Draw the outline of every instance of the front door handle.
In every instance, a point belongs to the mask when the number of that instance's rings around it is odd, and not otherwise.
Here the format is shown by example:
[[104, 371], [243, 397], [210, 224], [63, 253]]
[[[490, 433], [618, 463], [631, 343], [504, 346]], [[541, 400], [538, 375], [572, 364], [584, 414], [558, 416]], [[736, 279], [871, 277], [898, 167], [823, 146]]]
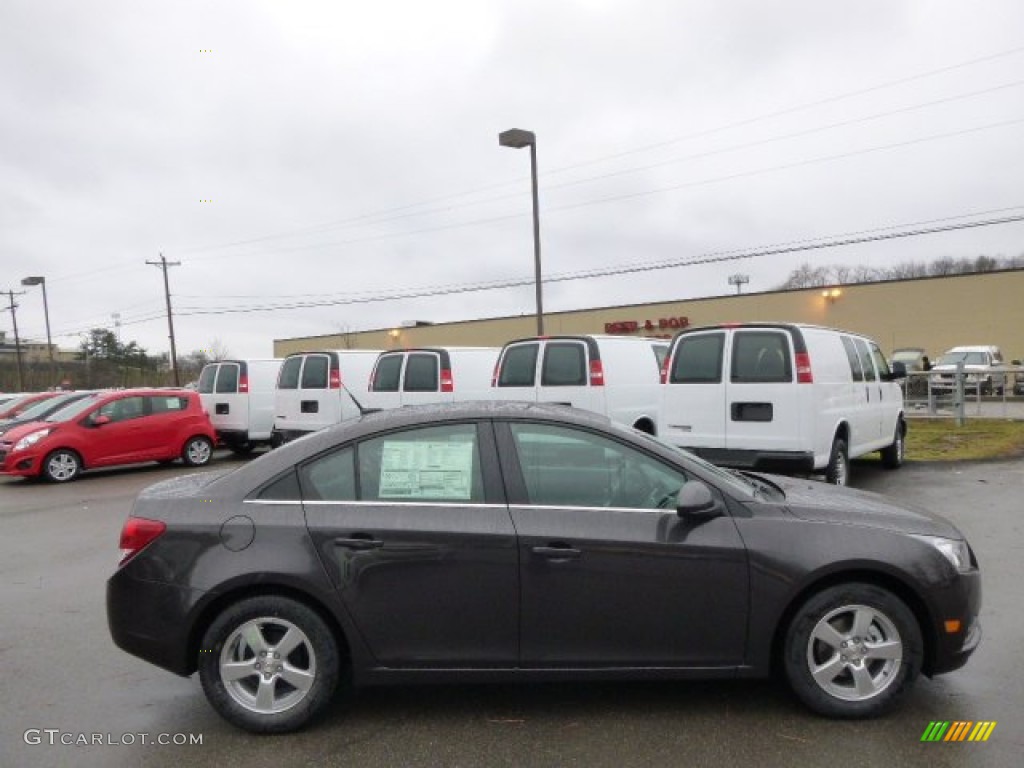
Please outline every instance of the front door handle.
[[561, 560], [580, 559], [582, 552], [565, 544], [560, 543], [556, 543], [546, 546], [535, 546], [531, 549], [533, 553], [552, 560]]
[[384, 541], [372, 538], [369, 534], [354, 534], [349, 537], [338, 537], [334, 539], [335, 545], [344, 547], [355, 550], [369, 550], [383, 547]]

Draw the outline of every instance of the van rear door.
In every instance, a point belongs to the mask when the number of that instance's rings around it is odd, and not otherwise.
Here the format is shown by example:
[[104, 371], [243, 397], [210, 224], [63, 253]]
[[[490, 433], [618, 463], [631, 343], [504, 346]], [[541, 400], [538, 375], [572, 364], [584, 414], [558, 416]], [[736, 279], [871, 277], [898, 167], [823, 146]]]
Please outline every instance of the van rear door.
[[507, 344], [501, 352], [492, 384], [495, 399], [537, 401], [537, 370], [540, 348], [540, 341], [521, 341]]
[[661, 427], [658, 433], [667, 441], [677, 446], [700, 448], [724, 448], [726, 428], [726, 390], [723, 379], [723, 368], [726, 349], [726, 330], [690, 332], [677, 336], [668, 358], [666, 382], [662, 389]]
[[279, 374], [275, 413], [275, 428], [279, 430], [298, 431], [315, 431], [340, 421], [340, 375], [336, 353], [311, 353], [287, 357]]
[[372, 408], [389, 409], [398, 407], [403, 403], [400, 390], [402, 371], [404, 365], [405, 353], [400, 351], [380, 353], [376, 361], [370, 378], [368, 396], [366, 400], [366, 406]]
[[221, 361], [211, 395], [203, 395], [204, 407], [208, 412], [214, 429], [247, 432], [249, 427], [249, 403], [247, 394], [240, 393], [239, 383], [247, 378], [246, 364], [241, 361]]
[[725, 389], [726, 449], [795, 452], [801, 449], [801, 422], [799, 410], [799, 386], [795, 374], [795, 352], [790, 331], [779, 328], [745, 328], [734, 330], [732, 334], [727, 383]]
[[403, 405], [413, 405], [443, 402], [452, 402], [454, 398], [451, 385], [451, 363], [446, 351], [423, 351], [408, 352], [405, 362], [401, 396]]

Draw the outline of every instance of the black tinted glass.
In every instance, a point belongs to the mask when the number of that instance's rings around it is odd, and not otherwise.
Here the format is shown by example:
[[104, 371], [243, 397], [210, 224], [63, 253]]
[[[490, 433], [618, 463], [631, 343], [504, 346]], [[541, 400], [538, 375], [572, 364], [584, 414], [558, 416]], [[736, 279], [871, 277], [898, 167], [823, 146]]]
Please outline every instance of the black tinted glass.
[[410, 354], [407, 359], [405, 377], [403, 389], [410, 392], [435, 392], [439, 390], [439, 357], [434, 354]]
[[582, 386], [587, 384], [585, 347], [578, 343], [556, 342], [549, 342], [545, 349], [542, 371], [542, 385], [553, 386]]
[[205, 394], [213, 393], [214, 383], [219, 365], [217, 364], [211, 364], [204, 367], [201, 373], [198, 384], [198, 392]]
[[724, 341], [724, 334], [714, 333], [690, 337], [684, 337], [679, 340], [674, 354], [670, 379], [670, 383], [719, 383], [722, 379], [722, 361]]
[[538, 344], [519, 344], [506, 349], [502, 360], [498, 383], [498, 387], [527, 386], [533, 386], [535, 381], [535, 373], [538, 350]]
[[298, 389], [299, 375], [303, 359], [302, 355], [286, 359], [281, 368], [278, 381], [278, 389]]
[[738, 383], [761, 383], [788, 382], [792, 380], [792, 369], [787, 335], [782, 333], [745, 331], [740, 331], [735, 334], [731, 370], [732, 381]]
[[378, 392], [397, 392], [399, 387], [400, 374], [403, 356], [402, 354], [393, 354], [380, 357], [378, 361], [370, 390]]
[[236, 364], [231, 364], [225, 363], [220, 365], [220, 370], [217, 377], [215, 391], [218, 393], [236, 393], [238, 389], [239, 373], [239, 366]]
[[308, 355], [303, 366], [300, 389], [326, 389], [328, 385], [328, 378], [329, 360], [326, 355]]

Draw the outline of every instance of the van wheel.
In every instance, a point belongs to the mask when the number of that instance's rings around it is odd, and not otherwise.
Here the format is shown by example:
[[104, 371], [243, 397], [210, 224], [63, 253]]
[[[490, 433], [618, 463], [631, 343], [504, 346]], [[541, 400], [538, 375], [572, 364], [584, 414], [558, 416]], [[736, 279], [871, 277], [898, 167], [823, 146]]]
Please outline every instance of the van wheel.
[[828, 483], [840, 486], [846, 486], [848, 482], [849, 466], [848, 451], [846, 441], [838, 437], [834, 441], [832, 447], [829, 462], [825, 470], [825, 476]]
[[887, 469], [896, 469], [903, 465], [905, 453], [905, 426], [902, 420], [898, 420], [895, 430], [893, 441], [890, 445], [880, 451], [882, 466]]
[[229, 448], [234, 454], [241, 456], [247, 455], [253, 452], [255, 446], [250, 442], [246, 442], [242, 443], [238, 443], [230, 445]]
[[784, 670], [791, 687], [802, 702], [817, 713], [830, 717], [860, 718], [877, 716], [889, 708], [916, 679], [922, 662], [923, 646], [920, 629], [912, 612], [901, 600], [888, 591], [867, 583], [849, 583], [831, 587], [813, 596], [798, 610], [786, 632], [784, 651]]

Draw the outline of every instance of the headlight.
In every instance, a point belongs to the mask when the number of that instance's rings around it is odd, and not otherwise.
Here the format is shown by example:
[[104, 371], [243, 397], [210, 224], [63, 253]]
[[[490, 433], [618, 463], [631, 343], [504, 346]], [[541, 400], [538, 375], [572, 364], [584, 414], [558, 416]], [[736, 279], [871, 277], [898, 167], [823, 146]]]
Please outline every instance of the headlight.
[[12, 451], [18, 451], [25, 450], [37, 443], [49, 434], [53, 430], [49, 429], [43, 429], [32, 433], [19, 440], [13, 447]]
[[957, 540], [940, 537], [918, 535], [913, 537], [933, 547], [945, 557], [958, 572], [965, 573], [971, 569], [970, 551], [966, 540]]

